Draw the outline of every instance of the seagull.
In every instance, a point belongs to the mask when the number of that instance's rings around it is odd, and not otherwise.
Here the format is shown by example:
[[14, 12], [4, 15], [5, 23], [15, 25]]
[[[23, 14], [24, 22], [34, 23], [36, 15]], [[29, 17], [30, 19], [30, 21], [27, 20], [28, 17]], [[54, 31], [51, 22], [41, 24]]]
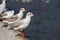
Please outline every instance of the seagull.
[[4, 20], [3, 22], [10, 24], [16, 22], [18, 22], [16, 21], [22, 19], [23, 15], [23, 12], [25, 12], [25, 8], [21, 8], [18, 14], [14, 15], [9, 18]]
[[31, 21], [31, 17], [35, 15], [32, 14], [34, 13], [28, 12], [26, 16], [26, 18], [19, 20], [16, 22], [8, 25], [11, 27], [15, 30], [20, 29], [26, 29], [24, 28], [28, 27], [28, 25], [29, 25]]
[[[28, 12], [26, 16], [27, 17], [21, 20], [20, 21], [21, 26], [20, 24], [19, 27], [14, 28], [15, 30], [20, 29], [24, 29], [29, 26], [30, 22], [31, 22], [31, 18], [33, 15], [33, 13], [29, 12]], [[22, 24], [21, 25], [21, 23], [22, 23]]]
[[2, 14], [2, 18], [9, 18], [14, 15], [14, 10], [10, 10], [12, 11], [7, 11]]
[[6, 0], [3, 0], [2, 4], [0, 4], [0, 14], [2, 14], [2, 12], [7, 10], [6, 7], [6, 2], [5, 4]]
[[8, 28], [13, 28], [15, 30], [20, 30], [21, 34], [22, 34], [22, 38], [26, 37], [25, 36], [23, 32], [24, 30], [24, 29], [28, 27], [31, 21], [31, 17], [35, 15], [34, 14], [30, 12], [28, 12], [26, 16], [26, 18], [20, 20], [15, 23], [9, 25]]

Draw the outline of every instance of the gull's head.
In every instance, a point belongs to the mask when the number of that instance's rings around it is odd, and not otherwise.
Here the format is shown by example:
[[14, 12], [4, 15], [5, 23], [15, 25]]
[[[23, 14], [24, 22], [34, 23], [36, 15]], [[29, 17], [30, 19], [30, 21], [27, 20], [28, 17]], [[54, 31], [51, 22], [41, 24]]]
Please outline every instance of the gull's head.
[[31, 12], [29, 12], [28, 11], [27, 16], [31, 17], [35, 15]]
[[25, 8], [22, 8], [19, 10], [25, 12], [26, 11]]

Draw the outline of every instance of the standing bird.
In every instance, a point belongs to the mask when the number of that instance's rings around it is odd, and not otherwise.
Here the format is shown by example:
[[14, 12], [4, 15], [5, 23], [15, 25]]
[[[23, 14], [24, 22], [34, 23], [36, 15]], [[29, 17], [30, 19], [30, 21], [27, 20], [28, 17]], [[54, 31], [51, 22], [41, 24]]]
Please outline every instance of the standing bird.
[[20, 31], [22, 35], [22, 39], [24, 40], [25, 36], [24, 33], [24, 29], [28, 27], [31, 21], [31, 16], [32, 18], [33, 14], [34, 13], [28, 12], [26, 16], [26, 18], [21, 20], [23, 23], [22, 25], [18, 25], [20, 26], [13, 29], [16, 30], [20, 29]]
[[14, 28], [15, 30], [20, 29], [25, 29], [25, 28], [29, 26], [27, 25], [29, 25], [31, 21], [31, 16], [32, 18], [33, 14], [34, 13], [28, 12], [26, 16], [26, 18], [19, 20], [21, 21], [19, 22], [23, 24], [18, 27]]
[[9, 27], [15, 29], [13, 30], [18, 30], [19, 29], [22, 35], [23, 40], [24, 39], [24, 35], [25, 36], [23, 32], [25, 28], [27, 28], [29, 25], [31, 21], [31, 17], [35, 15], [32, 14], [34, 13], [28, 12], [26, 16], [27, 17], [18, 21], [16, 21], [18, 22], [8, 26], [9, 29]]
[[2, 4], [0, 4], [0, 14], [2, 14], [2, 12], [7, 10], [6, 7], [6, 2], [5, 4], [6, 0], [3, 0]]
[[25, 9], [23, 8], [21, 8], [18, 14], [14, 15], [9, 18], [4, 20], [3, 22], [10, 24], [17, 22], [17, 20], [18, 20], [22, 19], [23, 15], [23, 12], [25, 12]]

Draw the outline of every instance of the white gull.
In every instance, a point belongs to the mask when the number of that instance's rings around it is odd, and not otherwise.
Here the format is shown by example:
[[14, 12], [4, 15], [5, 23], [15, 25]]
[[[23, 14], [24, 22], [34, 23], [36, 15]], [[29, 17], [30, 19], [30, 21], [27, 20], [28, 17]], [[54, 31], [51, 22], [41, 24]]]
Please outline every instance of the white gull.
[[[24, 34], [24, 29], [28, 27], [31, 21], [31, 18], [34, 14], [30, 12], [28, 12], [26, 16], [26, 18], [20, 20], [15, 23], [8, 25], [8, 28], [13, 28], [15, 30], [20, 30], [21, 33], [22, 37], [23, 40], [26, 36]], [[17, 35], [21, 34], [20, 33], [18, 34]]]
[[23, 12], [25, 12], [25, 9], [23, 8], [21, 8], [18, 14], [14, 15], [7, 19], [2, 22], [5, 22], [9, 24], [16, 22], [18, 22], [16, 21], [22, 19], [23, 15]]
[[26, 16], [26, 18], [19, 20], [16, 22], [12, 24], [8, 25], [8, 28], [12, 28], [16, 30], [19, 29], [24, 29], [28, 27], [31, 21], [31, 16], [32, 18], [33, 14], [34, 13], [28, 12]]

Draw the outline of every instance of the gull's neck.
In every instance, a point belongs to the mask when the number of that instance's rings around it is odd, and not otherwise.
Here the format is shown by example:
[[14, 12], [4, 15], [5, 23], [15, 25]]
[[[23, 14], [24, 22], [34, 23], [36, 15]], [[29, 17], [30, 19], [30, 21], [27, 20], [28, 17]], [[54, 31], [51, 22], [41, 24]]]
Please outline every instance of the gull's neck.
[[31, 19], [31, 17], [30, 16], [26, 16], [25, 20], [26, 19], [28, 21], [32, 20]]
[[18, 16], [23, 16], [23, 11], [20, 11], [18, 14]]
[[6, 0], [3, 0], [2, 4], [5, 4]]

